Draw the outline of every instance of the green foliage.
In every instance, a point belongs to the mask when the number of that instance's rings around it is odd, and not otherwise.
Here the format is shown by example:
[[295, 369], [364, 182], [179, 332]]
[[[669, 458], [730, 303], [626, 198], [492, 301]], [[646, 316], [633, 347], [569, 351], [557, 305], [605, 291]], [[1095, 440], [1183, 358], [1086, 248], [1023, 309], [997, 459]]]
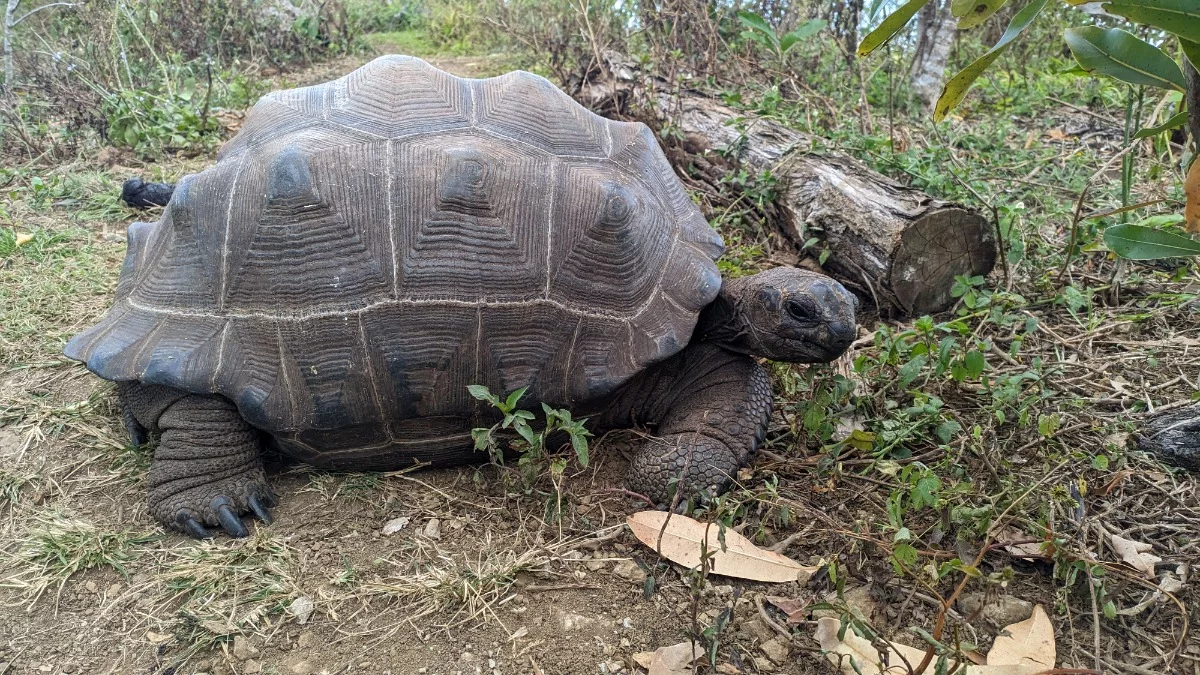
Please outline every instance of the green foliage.
[[746, 29], [741, 34], [742, 38], [755, 42], [773, 51], [776, 57], [780, 62], [802, 41], [814, 35], [825, 28], [828, 22], [822, 19], [810, 19], [800, 23], [796, 28], [780, 36], [770, 24], [760, 16], [750, 11], [743, 10], [738, 12], [738, 19]]
[[961, 102], [970, 88], [983, 72], [1002, 54], [1006, 51], [1015, 39], [1029, 27], [1046, 6], [1048, 0], [1034, 0], [1015, 15], [1008, 27], [997, 43], [981, 57], [966, 67], [947, 82], [941, 95], [935, 105], [934, 120], [938, 121], [942, 119]]
[[[1144, 260], [1196, 255], [1200, 255], [1200, 242], [1189, 237], [1142, 224], [1120, 224], [1107, 228], [1104, 232], [1104, 240], [1109, 249], [1123, 257], [1136, 260]], [[1175, 222], [1182, 222], [1182, 217], [1172, 217]]]
[[857, 52], [859, 56], [864, 56], [872, 52], [889, 41], [912, 19], [929, 0], [910, 0], [884, 19], [882, 23], [867, 35], [860, 43]]
[[1185, 91], [1186, 87], [1182, 69], [1160, 49], [1126, 31], [1116, 28], [1104, 29], [1093, 26], [1066, 29], [1064, 37], [1078, 63], [1086, 71], [1105, 75], [1136, 85], [1143, 85]]
[[[504, 465], [504, 446], [510, 447], [520, 454], [518, 465], [526, 486], [531, 486], [548, 465], [554, 479], [560, 478], [567, 464], [559, 458], [550, 456], [550, 440], [557, 434], [565, 434], [576, 459], [581, 467], [589, 466], [588, 438], [592, 435], [585, 427], [586, 419], [575, 420], [569, 411], [552, 407], [542, 402], [544, 421], [540, 425], [533, 412], [516, 408], [528, 387], [513, 391], [504, 399], [482, 385], [470, 385], [467, 390], [475, 399], [487, 402], [501, 413], [502, 420], [489, 428], [474, 428], [471, 433], [477, 451], [487, 451], [492, 462], [498, 465]], [[517, 438], [501, 437], [508, 429], [516, 434]]]

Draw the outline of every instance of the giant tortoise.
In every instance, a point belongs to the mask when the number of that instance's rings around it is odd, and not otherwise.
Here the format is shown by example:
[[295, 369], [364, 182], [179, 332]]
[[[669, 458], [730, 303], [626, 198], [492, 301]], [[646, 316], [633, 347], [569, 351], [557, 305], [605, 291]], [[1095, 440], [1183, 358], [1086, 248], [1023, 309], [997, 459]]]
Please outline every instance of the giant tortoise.
[[144, 443], [148, 429], [161, 434], [149, 473], [149, 510], [164, 525], [199, 538], [211, 527], [244, 537], [243, 514], [268, 522], [275, 499], [265, 480], [260, 453], [265, 443], [292, 458], [330, 469], [394, 470], [420, 462], [441, 466], [487, 459], [472, 448], [471, 428], [490, 425], [496, 413], [467, 392], [473, 383], [504, 393], [527, 387], [526, 398], [588, 415], [591, 429], [646, 426], [658, 435], [637, 447], [628, 474], [629, 488], [664, 504], [674, 489], [721, 491], [763, 440], [773, 400], [769, 379], [756, 358], [823, 363], [840, 356], [855, 335], [855, 299], [836, 281], [809, 271], [781, 267], [724, 282], [715, 263], [725, 245], [689, 198], [646, 125], [606, 120], [584, 109], [542, 77], [520, 71], [489, 79], [460, 79], [415, 58], [388, 55], [330, 83], [273, 93], [261, 99], [212, 167], [182, 180], [158, 223], [132, 224], [114, 304], [100, 322], [70, 340], [64, 351], [101, 377], [117, 383], [132, 440]]

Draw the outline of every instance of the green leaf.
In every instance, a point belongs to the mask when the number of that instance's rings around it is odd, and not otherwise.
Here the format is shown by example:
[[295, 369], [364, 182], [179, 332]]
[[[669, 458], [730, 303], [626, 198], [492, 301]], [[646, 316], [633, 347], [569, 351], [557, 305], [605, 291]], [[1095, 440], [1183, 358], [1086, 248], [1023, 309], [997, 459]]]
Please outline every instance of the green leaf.
[[912, 491], [910, 497], [915, 507], [928, 506], [933, 507], [936, 503], [936, 494], [941, 486], [941, 480], [936, 476], [931, 474], [922, 477], [918, 480]]
[[1109, 76], [1130, 84], [1151, 86], [1182, 91], [1186, 90], [1183, 74], [1178, 65], [1160, 49], [1126, 31], [1115, 28], [1105, 29], [1093, 26], [1068, 28], [1063, 35], [1077, 62], [1088, 71]]
[[780, 40], [780, 48], [782, 52], [787, 52], [797, 43], [818, 33], [826, 27], [827, 21], [820, 19], [813, 19], [805, 22], [792, 31], [784, 35]]
[[510, 394], [505, 402], [506, 410], [512, 410], [527, 391], [528, 387], [523, 387], [510, 393]]
[[912, 18], [929, 0], [910, 0], [884, 19], [882, 23], [868, 34], [859, 45], [857, 52], [858, 56], [865, 56], [884, 44], [903, 28]]
[[1104, 232], [1104, 240], [1109, 249], [1121, 257], [1136, 260], [1144, 260], [1196, 255], [1200, 254], [1200, 242], [1185, 236], [1137, 224], [1122, 224], [1109, 227]]
[[589, 462], [588, 445], [586, 438], [582, 434], [572, 433], [570, 436], [572, 447], [577, 456], [580, 466], [586, 468]]
[[1008, 0], [954, 0], [951, 5], [952, 15], [959, 19], [957, 26], [959, 30], [969, 29], [979, 25], [985, 21], [1006, 4]]
[[1101, 6], [1105, 11], [1122, 16], [1133, 22], [1158, 28], [1192, 41], [1200, 41], [1200, 4], [1193, 0], [1125, 0], [1105, 3]]
[[493, 395], [485, 385], [468, 385], [467, 389], [472, 396], [476, 399], [486, 401], [495, 406], [499, 404], [499, 398]]
[[909, 544], [899, 544], [893, 550], [893, 556], [896, 562], [908, 568], [912, 568], [917, 563], [918, 557], [918, 552], [916, 548]]
[[1009, 46], [1033, 21], [1044, 8], [1049, 0], [1034, 0], [1016, 14], [999, 40], [988, 52], [962, 70], [947, 82], [935, 106], [934, 121], [940, 121], [961, 102], [974, 82]]
[[770, 37], [772, 42], [777, 42], [775, 30], [760, 16], [753, 12], [743, 10], [738, 12], [737, 16], [742, 24], [747, 27]]
[[1186, 57], [1193, 67], [1200, 71], [1200, 42], [1180, 38], [1179, 42]]
[[1182, 111], [1175, 115], [1159, 126], [1145, 128], [1137, 132], [1132, 138], [1139, 139], [1159, 134], [1169, 130], [1183, 126], [1187, 122], [1188, 116], [1188, 111]]
[[971, 350], [964, 356], [964, 364], [967, 374], [970, 379], [977, 379], [986, 367], [986, 357], [978, 350]]
[[521, 437], [532, 447], [537, 447], [537, 437], [531, 427], [524, 423], [517, 423], [513, 427]]

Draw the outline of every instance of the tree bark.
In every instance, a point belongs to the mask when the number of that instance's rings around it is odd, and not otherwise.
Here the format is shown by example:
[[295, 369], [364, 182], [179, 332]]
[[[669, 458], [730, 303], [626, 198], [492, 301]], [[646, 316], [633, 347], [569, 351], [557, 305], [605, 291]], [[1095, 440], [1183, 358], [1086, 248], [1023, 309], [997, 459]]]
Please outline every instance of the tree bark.
[[942, 90], [946, 66], [956, 33], [956, 21], [951, 13], [950, 0], [934, 0], [923, 7], [918, 16], [918, 38], [914, 53], [910, 81], [912, 89], [926, 110], [932, 110]]
[[803, 243], [816, 236], [831, 253], [824, 267], [874, 301], [881, 313], [898, 313], [916, 316], [944, 310], [954, 302], [950, 292], [956, 276], [987, 275], [993, 267], [997, 256], [993, 231], [985, 217], [960, 205], [938, 200], [918, 190], [900, 184], [844, 154], [812, 152], [813, 138], [771, 120], [751, 117], [694, 92], [670, 93], [664, 82], [638, 74], [627, 64], [612, 64], [613, 78], [585, 86], [578, 96], [584, 104], [611, 115], [632, 114], [658, 129], [667, 124], [683, 134], [682, 148], [668, 148], [668, 156], [684, 169], [710, 174], [713, 185], [736, 163], [760, 173], [769, 170], [783, 184], [776, 202], [781, 215], [778, 230], [800, 251]]
[[1188, 59], [1183, 58], [1186, 77], [1187, 92], [1186, 96], [1188, 112], [1188, 128], [1192, 139], [1194, 155], [1200, 156], [1200, 74], [1197, 69]]
[[7, 0], [4, 19], [3, 52], [4, 83], [3, 94], [10, 97], [14, 88], [15, 71], [13, 58], [12, 33], [15, 27], [15, 21], [14, 16], [19, 4], [20, 0]]
[[1200, 406], [1191, 406], [1184, 408], [1151, 415], [1135, 437], [1139, 449], [1155, 456], [1165, 463], [1186, 468], [1195, 471], [1200, 471]]

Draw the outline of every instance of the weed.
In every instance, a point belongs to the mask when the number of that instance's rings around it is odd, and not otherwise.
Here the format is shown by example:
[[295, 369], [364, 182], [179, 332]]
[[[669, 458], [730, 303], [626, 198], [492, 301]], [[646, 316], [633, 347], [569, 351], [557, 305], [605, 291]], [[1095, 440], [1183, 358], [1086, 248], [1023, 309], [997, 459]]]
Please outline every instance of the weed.
[[360, 503], [373, 503], [378, 501], [378, 490], [382, 481], [382, 475], [375, 472], [331, 472], [315, 471], [309, 474], [309, 484], [302, 490], [319, 493], [326, 501], [348, 500]]
[[35, 516], [34, 525], [22, 536], [12, 562], [17, 571], [0, 582], [0, 586], [18, 589], [29, 601], [28, 607], [32, 608], [49, 588], [57, 586], [55, 605], [69, 579], [78, 572], [99, 567], [109, 567], [125, 577], [129, 576], [127, 565], [137, 557], [136, 547], [155, 539], [155, 537], [126, 530], [114, 532], [103, 531], [90, 522], [55, 514]]
[[[512, 392], [504, 400], [481, 385], [472, 385], [468, 387], [472, 397], [489, 403], [503, 415], [502, 420], [491, 427], [472, 429], [475, 450], [487, 452], [493, 464], [504, 465], [505, 444], [519, 454], [518, 466], [525, 485], [532, 486], [543, 472], [548, 470], [558, 486], [567, 465], [563, 458], [549, 456], [549, 444], [555, 434], [566, 434], [579, 465], [586, 468], [589, 461], [587, 438], [592, 435], [585, 427], [586, 420], [573, 420], [570, 411], [553, 408], [542, 402], [544, 420], [539, 431], [530, 423], [537, 424], [536, 415], [530, 411], [517, 409], [517, 405], [528, 389], [522, 388]], [[510, 429], [518, 437], [503, 439], [501, 434]]]
[[187, 648], [187, 653], [194, 653], [262, 627], [272, 617], [279, 616], [300, 593], [295, 581], [294, 551], [281, 541], [264, 532], [258, 532], [244, 540], [199, 542], [170, 552], [174, 558], [156, 578], [166, 587], [165, 602], [178, 604], [175, 638]]

